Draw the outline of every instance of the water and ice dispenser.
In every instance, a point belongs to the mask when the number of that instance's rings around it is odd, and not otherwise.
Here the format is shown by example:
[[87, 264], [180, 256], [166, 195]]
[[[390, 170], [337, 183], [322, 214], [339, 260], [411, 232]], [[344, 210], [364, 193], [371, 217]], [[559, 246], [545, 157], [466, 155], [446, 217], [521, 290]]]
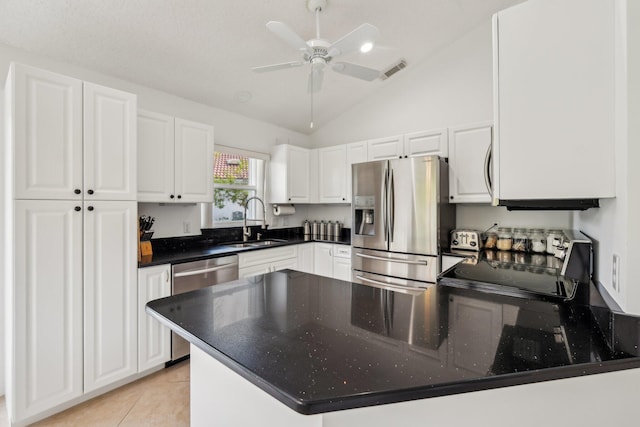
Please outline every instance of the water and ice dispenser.
[[366, 235], [375, 235], [375, 230], [376, 213], [375, 208], [375, 196], [355, 196], [354, 217], [354, 228], [355, 234]]

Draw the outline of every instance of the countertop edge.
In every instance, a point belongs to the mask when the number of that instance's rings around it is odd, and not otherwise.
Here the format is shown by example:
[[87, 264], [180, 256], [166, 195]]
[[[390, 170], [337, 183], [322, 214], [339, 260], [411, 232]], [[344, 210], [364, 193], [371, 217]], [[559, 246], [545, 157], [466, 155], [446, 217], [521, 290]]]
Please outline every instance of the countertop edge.
[[303, 415], [310, 415], [328, 412], [373, 406], [480, 391], [498, 388], [571, 378], [629, 369], [640, 368], [640, 357], [600, 362], [587, 363], [498, 375], [490, 377], [469, 380], [464, 382], [453, 382], [432, 386], [419, 387], [385, 392], [365, 393], [340, 400], [328, 399], [313, 401], [302, 401], [296, 398], [265, 381], [243, 366], [223, 353], [191, 334], [178, 325], [168, 320], [154, 311], [148, 303], [145, 307], [146, 312], [185, 339], [288, 407]]

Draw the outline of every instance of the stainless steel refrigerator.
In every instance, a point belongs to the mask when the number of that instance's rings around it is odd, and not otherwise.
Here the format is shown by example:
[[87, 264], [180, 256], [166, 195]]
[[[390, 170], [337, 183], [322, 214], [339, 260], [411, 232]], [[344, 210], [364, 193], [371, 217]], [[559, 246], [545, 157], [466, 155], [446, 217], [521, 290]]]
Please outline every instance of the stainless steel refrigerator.
[[435, 283], [439, 268], [440, 249], [448, 246], [448, 237], [455, 224], [455, 205], [449, 203], [448, 178], [448, 164], [437, 156], [376, 161], [352, 165], [352, 226], [351, 230], [352, 254], [352, 280], [357, 283], [364, 283], [374, 286], [404, 290], [408, 288], [423, 288]]

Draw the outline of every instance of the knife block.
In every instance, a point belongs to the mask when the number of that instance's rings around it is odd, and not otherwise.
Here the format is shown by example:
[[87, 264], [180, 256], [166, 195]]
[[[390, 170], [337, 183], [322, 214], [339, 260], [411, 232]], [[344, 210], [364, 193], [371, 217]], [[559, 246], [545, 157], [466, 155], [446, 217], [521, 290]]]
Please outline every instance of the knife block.
[[138, 262], [148, 262], [152, 260], [153, 252], [151, 242], [150, 240], [153, 233], [152, 231], [139, 231], [138, 254]]

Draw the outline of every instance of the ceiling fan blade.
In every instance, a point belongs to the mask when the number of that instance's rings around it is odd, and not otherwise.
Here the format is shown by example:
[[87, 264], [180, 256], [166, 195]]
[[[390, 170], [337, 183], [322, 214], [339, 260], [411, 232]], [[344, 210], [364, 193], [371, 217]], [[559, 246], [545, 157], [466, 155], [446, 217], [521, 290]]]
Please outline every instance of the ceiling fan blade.
[[370, 24], [366, 23], [361, 25], [331, 45], [328, 50], [328, 55], [334, 57], [360, 48], [361, 45], [366, 42], [375, 42], [380, 34], [378, 28]]
[[372, 81], [380, 77], [381, 72], [377, 70], [362, 66], [354, 64], [343, 62], [337, 62], [332, 65], [332, 69], [337, 72], [343, 74], [347, 75], [364, 80], [368, 81]]
[[312, 67], [309, 75], [308, 86], [308, 93], [315, 93], [319, 92], [322, 86], [324, 71], [323, 67]]
[[265, 66], [253, 67], [252, 71], [261, 73], [263, 72], [267, 72], [296, 67], [302, 66], [305, 63], [301, 61], [296, 61], [292, 62], [274, 64]]
[[310, 52], [311, 50], [304, 39], [303, 39], [288, 26], [282, 22], [274, 21], [270, 21], [266, 24], [267, 28], [283, 41], [294, 48], [302, 52]]

